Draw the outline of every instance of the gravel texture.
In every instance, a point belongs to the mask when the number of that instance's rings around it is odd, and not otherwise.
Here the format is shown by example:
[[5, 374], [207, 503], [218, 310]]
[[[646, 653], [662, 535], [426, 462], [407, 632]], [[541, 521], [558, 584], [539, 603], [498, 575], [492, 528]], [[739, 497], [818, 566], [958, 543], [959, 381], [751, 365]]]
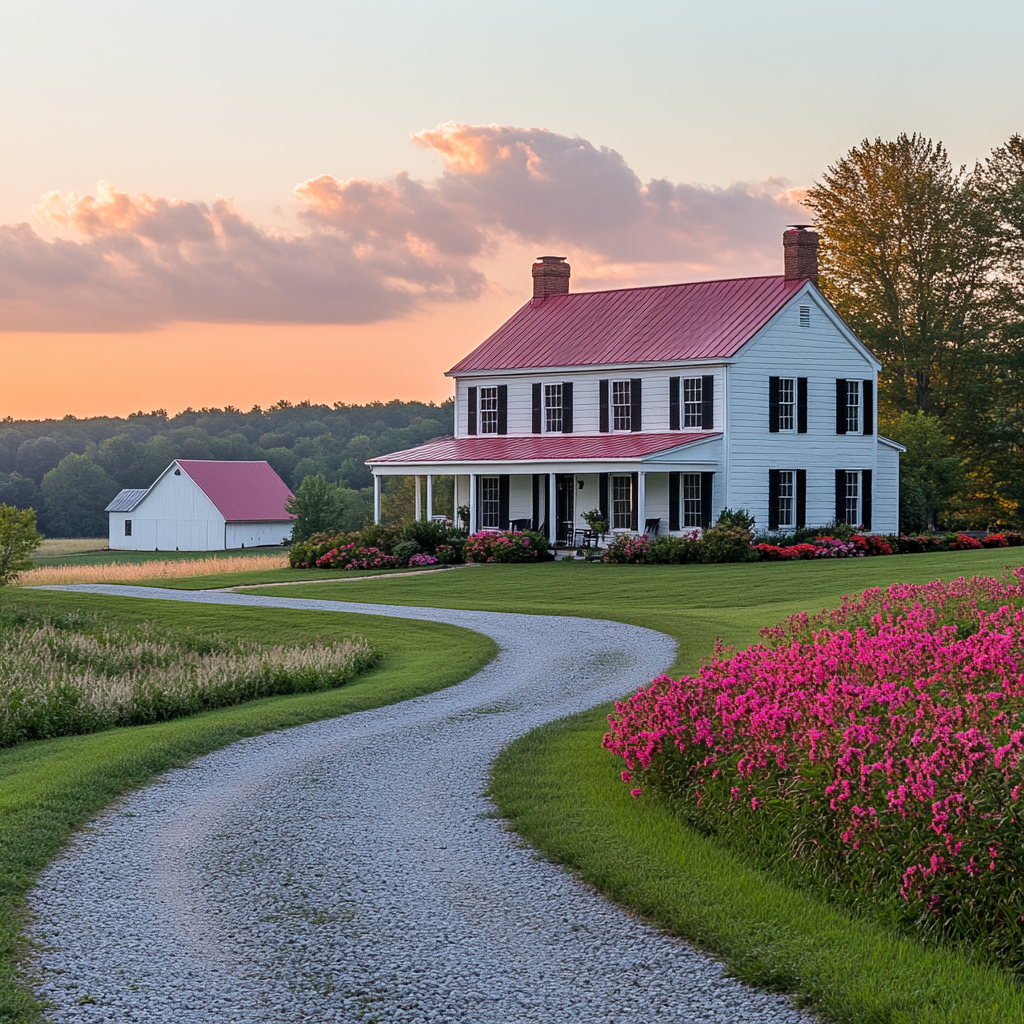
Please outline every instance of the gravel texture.
[[42, 949], [34, 964], [37, 995], [52, 1001], [51, 1021], [191, 1022], [418, 1022], [588, 1024], [592, 1022], [806, 1022], [810, 1018], [780, 997], [740, 985], [713, 958], [640, 922], [558, 867], [540, 859], [505, 828], [482, 793], [492, 757], [511, 739], [544, 722], [595, 705], [646, 683], [673, 661], [675, 641], [657, 632], [606, 621], [111, 586], [60, 588], [172, 600], [368, 613], [452, 623], [488, 634], [502, 647], [495, 662], [461, 685], [396, 705], [240, 741], [157, 780], [96, 819], [43, 874], [29, 899]]

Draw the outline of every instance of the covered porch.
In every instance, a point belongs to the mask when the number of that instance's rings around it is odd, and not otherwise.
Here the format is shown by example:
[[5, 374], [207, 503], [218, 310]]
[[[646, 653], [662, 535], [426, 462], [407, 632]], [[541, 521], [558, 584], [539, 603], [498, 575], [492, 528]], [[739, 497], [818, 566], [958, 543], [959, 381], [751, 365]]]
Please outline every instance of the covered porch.
[[[558, 548], [604, 543], [617, 533], [680, 533], [709, 527], [721, 505], [721, 435], [665, 435], [619, 434], [594, 436], [486, 437], [449, 438], [368, 461], [374, 476], [375, 520], [380, 521], [381, 480], [388, 475], [416, 477], [416, 518], [432, 517], [434, 476], [453, 476], [455, 484], [455, 507], [468, 507], [470, 533], [482, 530], [532, 529], [543, 534]], [[583, 515], [597, 509], [609, 528], [601, 538], [593, 535]]]

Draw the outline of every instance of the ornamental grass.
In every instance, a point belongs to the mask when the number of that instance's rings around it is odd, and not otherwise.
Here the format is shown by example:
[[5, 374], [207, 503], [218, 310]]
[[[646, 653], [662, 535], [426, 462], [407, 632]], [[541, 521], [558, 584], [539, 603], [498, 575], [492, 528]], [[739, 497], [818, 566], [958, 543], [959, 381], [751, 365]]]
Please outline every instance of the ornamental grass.
[[248, 640], [228, 640], [191, 632], [160, 633], [152, 625], [123, 630], [101, 625], [98, 620], [78, 613], [59, 619], [0, 622], [0, 748], [23, 741], [94, 732], [110, 728], [159, 722], [267, 696], [320, 691], [340, 686], [376, 660], [375, 652], [364, 638], [292, 647], [266, 647]]
[[932, 941], [947, 941], [1019, 973], [1024, 967], [1024, 764], [1024, 572], [1023, 567], [1004, 579], [978, 578], [870, 590], [819, 616], [794, 615], [784, 625], [762, 630], [763, 643], [735, 653], [722, 649], [693, 677], [662, 677], [617, 706], [603, 744], [626, 760], [623, 778], [638, 797], [647, 789], [666, 797], [684, 820], [830, 899], [862, 909]]
[[97, 565], [44, 566], [29, 569], [17, 578], [16, 586], [35, 586], [98, 583], [129, 584], [163, 578], [177, 578], [284, 568], [289, 565], [287, 555], [266, 555], [206, 558]]

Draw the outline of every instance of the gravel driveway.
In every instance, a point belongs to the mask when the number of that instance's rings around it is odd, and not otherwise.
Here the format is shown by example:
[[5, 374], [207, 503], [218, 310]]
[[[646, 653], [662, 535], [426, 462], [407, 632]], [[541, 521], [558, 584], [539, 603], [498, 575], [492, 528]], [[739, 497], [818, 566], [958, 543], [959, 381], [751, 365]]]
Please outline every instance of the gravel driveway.
[[365, 613], [452, 623], [490, 635], [502, 648], [497, 660], [463, 684], [404, 703], [244, 740], [171, 772], [103, 814], [44, 872], [29, 899], [44, 950], [35, 961], [38, 995], [53, 1001], [52, 1021], [284, 1024], [294, 1022], [543, 1022], [547, 1024], [808, 1021], [782, 998], [730, 980], [714, 959], [641, 923], [516, 841], [483, 797], [489, 763], [505, 744], [543, 722], [595, 705], [643, 685], [673, 661], [675, 641], [654, 631], [607, 621], [95, 585], [61, 589], [183, 601]]

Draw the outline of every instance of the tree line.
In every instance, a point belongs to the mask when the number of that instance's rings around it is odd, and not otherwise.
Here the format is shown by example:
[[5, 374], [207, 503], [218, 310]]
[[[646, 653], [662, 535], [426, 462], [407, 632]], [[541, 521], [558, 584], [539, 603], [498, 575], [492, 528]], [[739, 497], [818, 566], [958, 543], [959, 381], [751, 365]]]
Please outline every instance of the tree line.
[[894, 141], [866, 139], [828, 169], [806, 198], [820, 236], [821, 288], [849, 325], [880, 359], [879, 408], [882, 432], [909, 446], [901, 461], [901, 529], [1021, 527], [1024, 523], [1024, 478], [1022, 458], [1024, 415], [1024, 136], [1015, 135], [972, 168], [954, 168], [942, 143], [917, 135], [900, 134]]
[[104, 507], [121, 488], [148, 487], [173, 459], [267, 460], [296, 493], [304, 479], [320, 475], [332, 485], [332, 503], [339, 529], [359, 529], [372, 513], [372, 477], [364, 462], [368, 458], [421, 444], [453, 432], [453, 403], [394, 402], [334, 406], [280, 402], [268, 409], [189, 409], [170, 417], [164, 409], [116, 417], [31, 421], [8, 418], [0, 421], [0, 504], [36, 510], [41, 532], [54, 537], [101, 537], [108, 533]]

